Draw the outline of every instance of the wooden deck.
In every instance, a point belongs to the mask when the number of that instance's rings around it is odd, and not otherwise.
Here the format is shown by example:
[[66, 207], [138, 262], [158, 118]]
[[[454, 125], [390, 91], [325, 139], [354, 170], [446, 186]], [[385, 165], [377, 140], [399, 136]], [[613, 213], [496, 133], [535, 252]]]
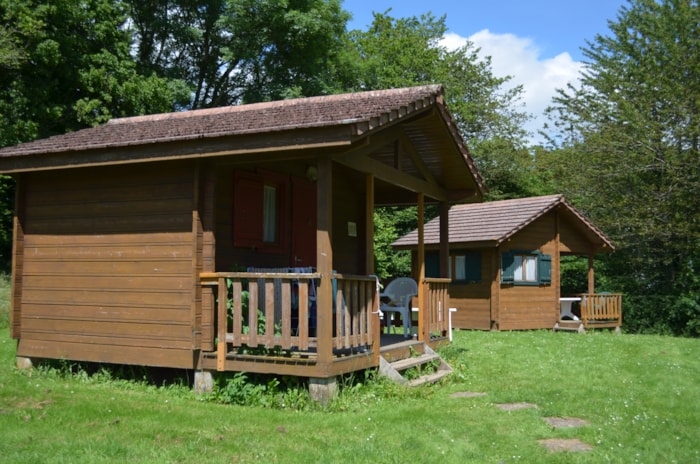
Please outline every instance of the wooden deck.
[[622, 294], [580, 294], [580, 320], [562, 319], [555, 325], [554, 330], [575, 331], [582, 333], [589, 329], [602, 328], [612, 328], [619, 333], [622, 322]]
[[[201, 353], [201, 368], [206, 370], [227, 371], [240, 371], [322, 378], [378, 366], [381, 348], [406, 341], [402, 333], [382, 334], [379, 316], [379, 292], [376, 277], [332, 273], [333, 306], [324, 308], [317, 305], [316, 293], [324, 276], [318, 273], [246, 273], [205, 273], [200, 276], [202, 285], [215, 291], [215, 351]], [[435, 344], [448, 338], [448, 306], [446, 284], [439, 279], [425, 280], [426, 312], [419, 316], [417, 338]], [[324, 317], [332, 318], [332, 333], [324, 333], [318, 330], [318, 320]]]

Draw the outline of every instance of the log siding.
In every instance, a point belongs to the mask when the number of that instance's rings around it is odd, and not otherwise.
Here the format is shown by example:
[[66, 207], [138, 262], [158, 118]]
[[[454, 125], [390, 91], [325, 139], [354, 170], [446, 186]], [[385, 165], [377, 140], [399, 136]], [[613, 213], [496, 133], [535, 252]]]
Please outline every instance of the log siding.
[[21, 334], [17, 355], [29, 357], [63, 357], [75, 360], [193, 368], [193, 350], [199, 336], [201, 306], [195, 293], [193, 263], [201, 240], [193, 192], [197, 186], [191, 163], [174, 165], [70, 170], [59, 176], [36, 173], [27, 174], [23, 179], [31, 188], [25, 198], [26, 212], [23, 219], [24, 249], [21, 272], [22, 286]]

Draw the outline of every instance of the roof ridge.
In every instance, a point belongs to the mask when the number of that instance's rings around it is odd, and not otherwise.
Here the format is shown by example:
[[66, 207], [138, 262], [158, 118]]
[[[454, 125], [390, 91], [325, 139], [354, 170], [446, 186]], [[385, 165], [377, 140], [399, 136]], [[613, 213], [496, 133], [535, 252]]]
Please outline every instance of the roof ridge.
[[440, 83], [420, 86], [408, 87], [335, 94], [262, 102], [190, 110], [175, 112], [170, 112], [110, 119], [107, 124], [112, 125], [138, 123], [149, 121], [161, 121], [242, 112], [281, 108], [299, 105], [314, 104], [320, 102], [342, 101], [370, 97], [379, 97], [393, 95], [401, 95], [424, 92], [429, 93], [441, 93], [444, 89]]

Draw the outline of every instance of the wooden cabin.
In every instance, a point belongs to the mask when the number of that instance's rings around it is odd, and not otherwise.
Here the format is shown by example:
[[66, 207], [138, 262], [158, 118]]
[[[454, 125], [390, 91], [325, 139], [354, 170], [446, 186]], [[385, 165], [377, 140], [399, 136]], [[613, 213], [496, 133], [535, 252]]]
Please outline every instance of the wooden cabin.
[[[574, 326], [620, 327], [621, 321], [621, 296], [617, 294], [595, 294], [593, 259], [594, 254], [613, 252], [614, 246], [609, 238], [560, 195], [545, 196], [453, 206], [449, 211], [447, 224], [439, 217], [427, 223], [424, 230], [425, 275], [431, 277], [446, 276], [451, 279], [449, 290], [450, 304], [457, 310], [453, 315], [452, 323], [455, 328], [494, 330], [540, 329], [571, 325], [566, 320], [574, 320]], [[562, 297], [560, 293], [560, 257], [566, 255], [588, 256], [588, 294]], [[395, 248], [413, 250], [414, 263], [418, 263], [417, 254], [420, 233], [414, 231], [394, 242]], [[581, 314], [575, 315], [570, 310], [574, 301], [580, 302]], [[448, 232], [449, 240], [443, 239]]]
[[[373, 260], [373, 211], [376, 205], [414, 204], [467, 202], [482, 201], [483, 187], [481, 178], [445, 104], [442, 86], [419, 87], [309, 98], [118, 119], [103, 125], [0, 150], [0, 171], [16, 178], [12, 275], [11, 336], [18, 341], [17, 359], [46, 358], [191, 369], [285, 374], [321, 379], [378, 365], [380, 349], [377, 282]], [[429, 341], [445, 337], [446, 285], [443, 279], [421, 279], [421, 339]]]

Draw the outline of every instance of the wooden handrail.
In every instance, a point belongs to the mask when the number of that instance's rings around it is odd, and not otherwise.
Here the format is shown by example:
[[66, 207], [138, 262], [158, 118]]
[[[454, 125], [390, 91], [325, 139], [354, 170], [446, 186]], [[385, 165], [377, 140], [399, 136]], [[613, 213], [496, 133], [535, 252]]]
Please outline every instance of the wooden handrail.
[[448, 289], [452, 279], [446, 278], [425, 278], [423, 281], [428, 288], [427, 297], [427, 308], [422, 309], [428, 311], [428, 332], [431, 337], [436, 337], [440, 338], [449, 336], [449, 296]]
[[[328, 337], [336, 350], [345, 350], [372, 346], [374, 342], [374, 330], [378, 300], [377, 281], [375, 277], [332, 274], [335, 291], [333, 302], [333, 333], [315, 333], [317, 310], [314, 295], [322, 275], [318, 273], [215, 272], [217, 273], [200, 273], [201, 285], [217, 287], [218, 301], [216, 311], [217, 339], [217, 369], [224, 370], [229, 345], [238, 352], [251, 350], [262, 356], [266, 356], [265, 350], [291, 350], [304, 352], [317, 347], [319, 337]], [[245, 291], [248, 299], [245, 304]]]
[[581, 317], [582, 321], [586, 327], [591, 323], [615, 323], [618, 327], [622, 322], [622, 305], [621, 307], [622, 294], [581, 294]]

